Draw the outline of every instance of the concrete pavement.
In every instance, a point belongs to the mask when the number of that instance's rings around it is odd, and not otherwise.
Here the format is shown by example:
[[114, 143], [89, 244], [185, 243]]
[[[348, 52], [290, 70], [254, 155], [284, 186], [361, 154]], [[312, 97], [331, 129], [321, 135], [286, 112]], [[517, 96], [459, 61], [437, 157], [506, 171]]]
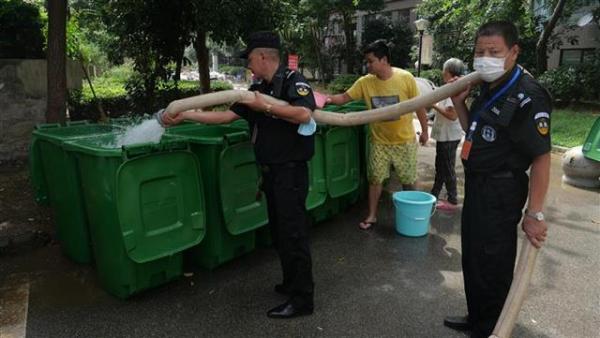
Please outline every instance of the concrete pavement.
[[[280, 281], [280, 270], [276, 256], [271, 250], [261, 249], [211, 272], [192, 268], [193, 275], [125, 301], [117, 300], [103, 291], [98, 284], [93, 268], [74, 264], [61, 255], [55, 244], [26, 255], [0, 258], [0, 284], [15, 288], [14, 279], [30, 283], [26, 329], [28, 337], [176, 337], [208, 336], [247, 337], [351, 336], [356, 337], [467, 337], [442, 326], [442, 318], [448, 314], [463, 314], [466, 310], [462, 281], [460, 243], [460, 214], [435, 213], [429, 235], [421, 238], [408, 238], [397, 235], [394, 230], [393, 206], [388, 195], [383, 194], [378, 225], [370, 232], [359, 231], [356, 226], [366, 212], [366, 203], [360, 203], [332, 220], [315, 226], [312, 231], [312, 244], [316, 290], [315, 315], [285, 321], [268, 319], [265, 314], [269, 308], [285, 300], [271, 289]], [[600, 198], [598, 191], [587, 191], [560, 184], [560, 155], [553, 154], [552, 179], [546, 210], [550, 228], [548, 241], [539, 256], [530, 291], [519, 317], [513, 337], [597, 337], [600, 330]], [[435, 148], [428, 146], [419, 149], [419, 189], [427, 191], [432, 185]], [[462, 169], [459, 165], [459, 183], [462, 192]], [[387, 189], [395, 190], [393, 181]]]

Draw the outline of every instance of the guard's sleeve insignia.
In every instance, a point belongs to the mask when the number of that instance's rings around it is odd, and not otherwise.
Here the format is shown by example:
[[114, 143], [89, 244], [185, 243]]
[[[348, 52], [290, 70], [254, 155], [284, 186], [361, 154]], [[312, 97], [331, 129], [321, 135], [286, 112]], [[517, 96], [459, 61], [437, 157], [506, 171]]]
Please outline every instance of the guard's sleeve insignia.
[[310, 85], [304, 82], [296, 82], [295, 84], [296, 92], [301, 96], [306, 96], [310, 93], [311, 89]]
[[534, 122], [537, 130], [540, 135], [545, 136], [549, 133], [550, 117], [549, 113], [545, 112], [540, 112], [535, 114], [534, 118]]

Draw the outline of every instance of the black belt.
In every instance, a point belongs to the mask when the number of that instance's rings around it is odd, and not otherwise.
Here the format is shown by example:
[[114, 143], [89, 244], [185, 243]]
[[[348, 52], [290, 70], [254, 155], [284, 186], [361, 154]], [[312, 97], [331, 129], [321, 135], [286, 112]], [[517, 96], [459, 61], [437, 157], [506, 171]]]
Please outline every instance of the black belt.
[[261, 163], [260, 168], [263, 173], [268, 173], [268, 172], [280, 169], [287, 168], [294, 168], [306, 166], [306, 162], [284, 162], [286, 163], [268, 164], [262, 164]]
[[506, 170], [502, 170], [504, 171], [484, 172], [470, 172], [466, 173], [467, 176], [481, 178], [487, 177], [485, 178], [505, 179], [518, 177], [514, 171]]

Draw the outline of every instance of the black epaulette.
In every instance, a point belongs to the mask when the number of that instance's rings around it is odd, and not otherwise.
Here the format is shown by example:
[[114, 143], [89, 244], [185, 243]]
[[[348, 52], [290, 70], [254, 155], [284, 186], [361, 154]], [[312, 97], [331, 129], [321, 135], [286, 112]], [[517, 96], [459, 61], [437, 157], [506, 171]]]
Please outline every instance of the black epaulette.
[[286, 69], [285, 74], [285, 78], [288, 79], [295, 73], [295, 71], [290, 69]]

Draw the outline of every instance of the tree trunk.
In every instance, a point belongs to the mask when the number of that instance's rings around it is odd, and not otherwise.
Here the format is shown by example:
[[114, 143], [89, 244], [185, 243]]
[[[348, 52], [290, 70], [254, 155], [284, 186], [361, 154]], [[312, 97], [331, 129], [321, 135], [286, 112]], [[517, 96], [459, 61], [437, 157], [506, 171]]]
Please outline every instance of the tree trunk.
[[176, 63], [176, 67], [174, 76], [174, 80], [176, 84], [180, 81], [180, 76], [182, 68], [183, 61], [185, 49], [185, 46], [183, 46], [178, 53]]
[[352, 13], [344, 13], [342, 14], [345, 37], [345, 60], [347, 67], [347, 73], [351, 74], [354, 73], [355, 64], [354, 59], [355, 46], [354, 31], [352, 25]]
[[565, 5], [566, 0], [559, 0], [550, 19], [546, 24], [542, 33], [536, 45], [537, 73], [540, 74], [544, 73], [547, 69], [547, 44], [550, 37], [561, 15]]
[[313, 38], [313, 44], [314, 50], [317, 60], [318, 68], [321, 82], [324, 84], [325, 81], [323, 64], [321, 58], [321, 45], [319, 36], [318, 27], [315, 27], [315, 25], [311, 25], [311, 34]]
[[206, 44], [206, 38], [207, 40], [206, 32], [202, 31], [198, 31], [196, 37], [195, 41], [194, 46], [196, 52], [198, 63], [200, 82], [200, 93], [210, 93], [210, 83], [209, 60], [209, 55], [208, 50]]
[[67, 0], [48, 0], [48, 37], [47, 60], [47, 104], [46, 121], [50, 123], [64, 123], [66, 114], [66, 97], [67, 93], [66, 66], [66, 28], [67, 6]]

